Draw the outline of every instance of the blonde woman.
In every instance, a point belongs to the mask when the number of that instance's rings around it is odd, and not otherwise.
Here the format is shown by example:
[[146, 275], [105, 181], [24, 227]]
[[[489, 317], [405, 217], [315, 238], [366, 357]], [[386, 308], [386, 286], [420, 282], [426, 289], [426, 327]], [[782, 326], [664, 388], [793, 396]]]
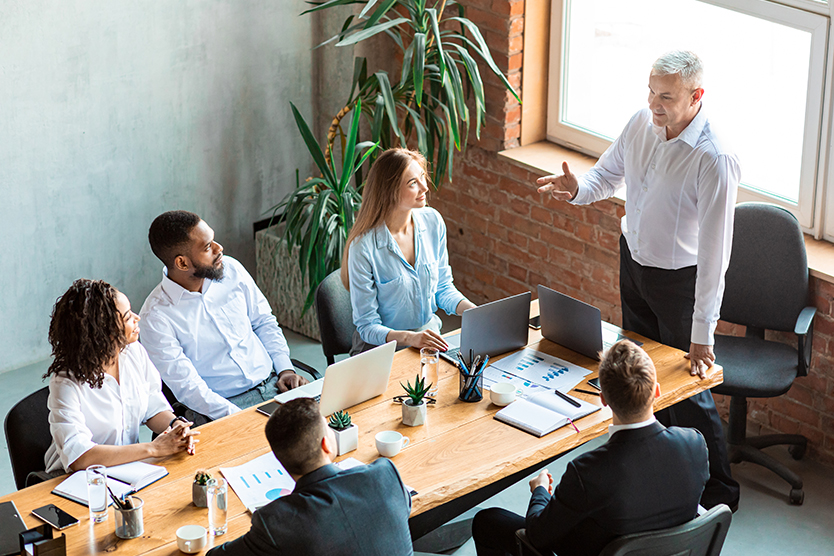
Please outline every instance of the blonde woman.
[[342, 282], [350, 291], [355, 329], [351, 356], [395, 339], [399, 346], [430, 347], [445, 351], [448, 346], [440, 335], [441, 320], [435, 313], [439, 307], [450, 314], [462, 314], [466, 309], [476, 307], [455, 288], [448, 260], [445, 223], [437, 211], [427, 206], [428, 178], [425, 158], [417, 152], [395, 147], [382, 153], [372, 166], [364, 189], [362, 205], [347, 241], [341, 271]]

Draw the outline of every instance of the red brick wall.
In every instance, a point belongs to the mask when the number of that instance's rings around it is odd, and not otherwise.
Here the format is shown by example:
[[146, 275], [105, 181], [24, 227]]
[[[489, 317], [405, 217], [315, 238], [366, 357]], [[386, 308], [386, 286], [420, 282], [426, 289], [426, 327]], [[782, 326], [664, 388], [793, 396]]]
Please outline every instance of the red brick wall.
[[[540, 196], [533, 185], [537, 176], [497, 158], [497, 151], [518, 146], [520, 133], [520, 106], [495, 77], [484, 68], [488, 117], [479, 143], [472, 138], [467, 152], [456, 161], [454, 182], [433, 195], [432, 205], [441, 211], [447, 223], [450, 259], [457, 286], [477, 303], [529, 290], [534, 291], [538, 284], [550, 285], [600, 308], [604, 319], [621, 324], [618, 285], [618, 253], [619, 221], [624, 209], [614, 202], [606, 201], [585, 207], [576, 207]], [[834, 467], [834, 285], [812, 278], [812, 299], [819, 310], [814, 338], [814, 359], [809, 377], [798, 379], [787, 395], [771, 400], [750, 400], [749, 425], [764, 432], [802, 433], [810, 440], [808, 456]], [[468, 16], [479, 25], [501, 70], [505, 72], [513, 86], [520, 90], [522, 66], [523, 0], [464, 0]], [[729, 401], [715, 396], [720, 410], [726, 415]], [[734, 328], [722, 324], [720, 329], [732, 333]]]

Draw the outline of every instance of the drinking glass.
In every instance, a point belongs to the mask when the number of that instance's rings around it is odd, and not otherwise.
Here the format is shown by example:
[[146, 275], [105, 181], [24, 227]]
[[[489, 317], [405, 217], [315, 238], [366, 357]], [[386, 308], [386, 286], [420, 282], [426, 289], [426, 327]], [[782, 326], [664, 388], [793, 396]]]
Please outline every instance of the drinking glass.
[[107, 477], [106, 471], [106, 467], [102, 465], [92, 465], [86, 468], [86, 476], [88, 492], [88, 502], [90, 518], [94, 523], [100, 523], [107, 519], [108, 497], [106, 481]]
[[434, 397], [438, 391], [438, 365], [439, 359], [438, 350], [433, 348], [421, 348], [420, 352], [421, 358], [421, 376], [427, 385], [430, 383], [432, 385], [427, 395]]
[[226, 480], [222, 478], [218, 478], [211, 481], [207, 490], [208, 506], [209, 531], [216, 536], [225, 534], [227, 530], [227, 500], [228, 484]]

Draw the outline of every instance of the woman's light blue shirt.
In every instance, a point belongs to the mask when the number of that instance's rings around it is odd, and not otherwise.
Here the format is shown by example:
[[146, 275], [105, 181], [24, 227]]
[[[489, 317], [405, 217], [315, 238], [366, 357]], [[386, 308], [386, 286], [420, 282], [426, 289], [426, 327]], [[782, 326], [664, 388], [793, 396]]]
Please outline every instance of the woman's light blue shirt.
[[448, 259], [445, 224], [440, 214], [430, 207], [412, 210], [415, 247], [415, 266], [410, 265], [405, 259], [399, 246], [384, 223], [354, 241], [349, 250], [348, 265], [353, 321], [363, 341], [376, 345], [384, 344], [390, 330], [415, 330], [427, 324], [439, 307], [452, 315], [464, 297], [455, 287]]

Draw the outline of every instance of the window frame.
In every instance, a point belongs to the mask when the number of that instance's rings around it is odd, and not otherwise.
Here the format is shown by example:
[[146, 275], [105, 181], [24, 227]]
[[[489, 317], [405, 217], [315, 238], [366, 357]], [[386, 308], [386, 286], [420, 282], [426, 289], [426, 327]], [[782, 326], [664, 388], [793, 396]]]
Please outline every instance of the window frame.
[[[834, 192], [828, 196], [830, 207], [825, 204], [827, 185], [834, 183], [834, 154], [828, 152], [829, 137], [832, 126], [832, 57], [831, 46], [834, 35], [830, 22], [834, 6], [811, 0], [783, 0], [778, 3], [761, 0], [696, 0], [701, 2], [803, 30], [811, 33], [811, 48], [806, 96], [806, 109], [801, 162], [799, 199], [797, 204], [743, 186], [739, 188], [738, 202], [763, 201], [783, 206], [794, 214], [805, 231], [832, 241], [834, 237]], [[559, 122], [564, 93], [562, 84], [566, 78], [563, 57], [568, 38], [563, 22], [567, 21], [570, 0], [552, 0], [551, 7], [546, 136], [547, 140], [597, 158], [611, 144], [607, 139]], [[830, 233], [822, 224], [830, 221]]]

